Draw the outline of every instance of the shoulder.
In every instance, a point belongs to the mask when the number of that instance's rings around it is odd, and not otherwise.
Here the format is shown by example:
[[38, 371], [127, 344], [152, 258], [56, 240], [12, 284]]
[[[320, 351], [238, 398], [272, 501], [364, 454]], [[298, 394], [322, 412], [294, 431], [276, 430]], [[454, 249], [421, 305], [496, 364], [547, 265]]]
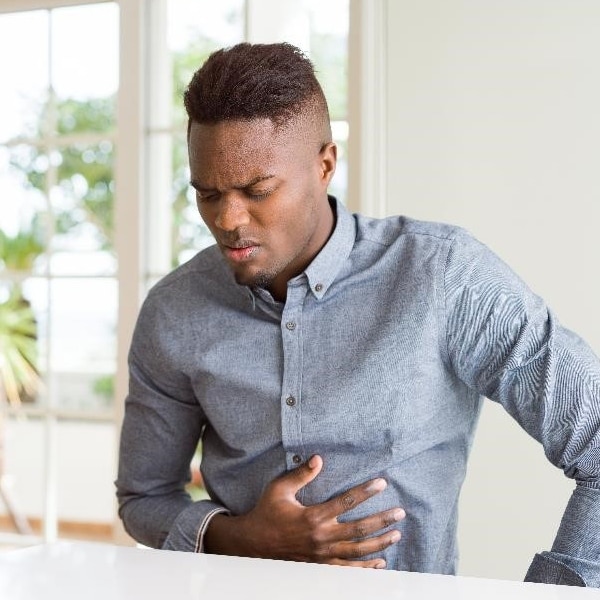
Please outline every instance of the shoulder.
[[197, 254], [188, 261], [167, 274], [150, 288], [143, 302], [140, 312], [140, 318], [146, 321], [160, 321], [166, 326], [179, 327], [178, 323], [184, 323], [190, 315], [200, 316], [216, 305], [222, 305], [224, 297], [234, 295], [235, 285], [232, 276], [216, 246], [211, 246]]
[[161, 279], [149, 290], [143, 302], [138, 315], [133, 346], [146, 349], [149, 343], [159, 346], [179, 349], [183, 340], [194, 338], [196, 328], [207, 323], [211, 316], [236, 298], [234, 282], [218, 250], [214, 245], [197, 254], [187, 262], [176, 268]]
[[457, 240], [462, 244], [477, 243], [474, 237], [463, 227], [447, 223], [414, 219], [403, 215], [391, 216], [384, 218], [373, 218], [358, 214], [354, 214], [357, 228], [357, 241], [380, 244], [390, 246], [399, 242], [410, 243], [424, 243], [447, 247]]
[[224, 266], [221, 254], [217, 247], [213, 245], [199, 252], [189, 260], [171, 271], [152, 286], [147, 295], [147, 300], [154, 301], [163, 298], [175, 298], [184, 299], [191, 294], [197, 298], [202, 295], [202, 291], [214, 288], [213, 284], [225, 279], [228, 273]]

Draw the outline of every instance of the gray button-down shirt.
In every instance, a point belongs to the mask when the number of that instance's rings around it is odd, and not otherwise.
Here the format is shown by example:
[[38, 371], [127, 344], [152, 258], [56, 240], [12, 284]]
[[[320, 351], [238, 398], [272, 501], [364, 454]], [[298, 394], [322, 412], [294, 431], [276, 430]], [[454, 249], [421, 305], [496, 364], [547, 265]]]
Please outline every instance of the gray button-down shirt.
[[[322, 473], [302, 491], [302, 504], [320, 503], [370, 478], [381, 476], [389, 482], [385, 491], [343, 515], [347, 520], [396, 506], [405, 507], [408, 516], [400, 525], [402, 541], [383, 552], [388, 568], [449, 574], [455, 572], [457, 504], [482, 397], [500, 402], [528, 433], [541, 442], [549, 460], [578, 482], [551, 553], [537, 555], [528, 578], [557, 581], [556, 566], [575, 569], [579, 584], [600, 585], [597, 562], [600, 555], [600, 362], [586, 344], [559, 324], [553, 313], [498, 257], [460, 228], [396, 217], [378, 220], [351, 214], [338, 202], [336, 227], [325, 247], [302, 274], [289, 281], [286, 303], [278, 303], [264, 290], [238, 286], [217, 247], [208, 248], [164, 278], [150, 291], [140, 313], [130, 353], [130, 387], [122, 433], [118, 489], [120, 512], [129, 533], [148, 546], [199, 552], [208, 520], [219, 510], [241, 515], [253, 507], [270, 481], [318, 452], [325, 460]], [[202, 471], [211, 501], [192, 502], [184, 492], [191, 457], [201, 437], [203, 442]]]

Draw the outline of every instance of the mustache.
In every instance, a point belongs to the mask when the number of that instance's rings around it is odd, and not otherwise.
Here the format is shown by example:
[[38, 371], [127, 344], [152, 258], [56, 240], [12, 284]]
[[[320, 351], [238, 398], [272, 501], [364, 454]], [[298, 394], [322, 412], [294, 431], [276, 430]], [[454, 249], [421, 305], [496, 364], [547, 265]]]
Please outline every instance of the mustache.
[[259, 245], [256, 241], [250, 238], [236, 234], [230, 235], [219, 235], [218, 240], [219, 244], [230, 248], [239, 249]]

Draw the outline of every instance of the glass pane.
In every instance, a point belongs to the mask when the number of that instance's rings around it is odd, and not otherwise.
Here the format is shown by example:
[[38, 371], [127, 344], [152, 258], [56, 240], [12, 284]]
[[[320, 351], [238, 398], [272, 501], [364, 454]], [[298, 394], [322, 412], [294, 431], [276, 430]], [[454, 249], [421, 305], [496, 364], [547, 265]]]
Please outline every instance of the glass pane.
[[31, 328], [31, 335], [35, 344], [32, 359], [32, 364], [38, 376], [35, 388], [31, 393], [23, 393], [21, 399], [24, 404], [42, 406], [46, 401], [47, 389], [45, 383], [48, 373], [48, 296], [49, 290], [47, 278], [42, 277], [26, 277], [19, 285], [23, 300], [29, 307], [32, 313], [29, 318], [33, 320]]
[[327, 97], [332, 120], [347, 120], [348, 60], [349, 7], [349, 0], [329, 0], [325, 3], [321, 0], [307, 0], [307, 6], [310, 16], [311, 29], [310, 42], [310, 56], [315, 66], [318, 78]]
[[71, 275], [111, 274], [115, 272], [116, 266], [114, 255], [114, 199], [113, 144], [109, 141], [104, 141], [91, 145], [78, 144], [52, 154], [52, 159], [58, 184], [52, 188], [50, 195], [54, 222], [54, 236], [51, 244], [52, 256], [52, 274], [57, 275]]
[[51, 281], [49, 343], [52, 377], [49, 383], [49, 393], [53, 394], [53, 404], [63, 408], [78, 410], [105, 410], [113, 404], [113, 376], [116, 366], [116, 341], [117, 281], [110, 278], [78, 278], [74, 279], [60, 279]]
[[244, 36], [244, 0], [221, 0], [217, 2], [210, 0], [169, 0], [168, 5], [168, 44], [172, 54], [174, 83], [174, 109], [175, 123], [180, 125], [186, 122], [185, 112], [181, 100], [183, 92], [193, 74], [206, 59], [211, 52], [221, 47], [235, 44], [242, 41]]
[[317, 75], [327, 98], [332, 124], [333, 140], [338, 144], [338, 161], [335, 175], [330, 186], [330, 193], [336, 196], [340, 201], [345, 202], [347, 197], [348, 167], [347, 162], [348, 116], [348, 46], [349, 24], [349, 0], [331, 0], [325, 3], [320, 0], [306, 0], [306, 5], [310, 15], [311, 30], [310, 39], [310, 55], [315, 67]]
[[[12, 417], [5, 419], [3, 424], [4, 458], [3, 472], [17, 513], [25, 517], [28, 524], [36, 533], [40, 533], [40, 523], [43, 517], [44, 503], [45, 468], [44, 457], [44, 439], [43, 422], [37, 419]], [[0, 532], [16, 533], [16, 528], [9, 520], [5, 505], [0, 501], [0, 514], [6, 515], [6, 523], [0, 528]]]
[[[63, 8], [52, 11], [51, 48], [51, 68], [53, 89], [58, 98], [82, 100], [111, 97], [115, 94], [118, 86], [118, 63], [119, 37], [118, 8], [115, 2], [103, 4]], [[114, 111], [110, 119], [114, 119]]]
[[214, 238], [200, 217], [196, 203], [195, 194], [189, 183], [190, 176], [187, 155], [187, 145], [185, 136], [175, 136], [174, 142], [173, 183], [173, 210], [172, 261], [174, 267], [187, 261], [199, 251], [214, 243]]
[[336, 171], [329, 187], [329, 193], [335, 196], [342, 202], [345, 203], [347, 198], [348, 176], [348, 125], [347, 121], [332, 121], [332, 136], [337, 145], [337, 162]]
[[187, 119], [182, 101], [182, 95], [193, 74], [203, 63], [211, 52], [221, 47], [236, 44], [244, 39], [244, 0], [228, 0], [217, 3], [206, 0], [173, 0], [168, 3], [168, 44], [172, 58], [173, 88], [173, 117], [175, 134], [172, 147], [172, 231], [168, 237], [171, 241], [171, 266], [176, 266], [186, 261], [203, 248], [213, 243], [213, 238], [198, 214], [194, 195], [190, 192], [187, 147], [185, 134]]
[[14, 277], [10, 280], [0, 278], [0, 362], [2, 366], [0, 373], [0, 411], [6, 399], [11, 406], [17, 408], [24, 404], [30, 404], [37, 401], [42, 379], [40, 360], [40, 326], [38, 316], [32, 303], [27, 287], [29, 278]]
[[48, 86], [47, 58], [48, 38], [48, 14], [45, 10], [21, 13], [0, 15], [0, 80], [2, 84], [2, 91], [0, 95], [0, 142], [19, 136], [32, 136], [38, 133], [39, 116], [45, 103]]
[[39, 272], [43, 267], [43, 261], [39, 258], [43, 251], [47, 235], [47, 202], [43, 191], [44, 179], [48, 163], [48, 157], [27, 144], [0, 148], [0, 227], [0, 274], [3, 268], [10, 271], [28, 272], [33, 271]]
[[[77, 538], [87, 529], [89, 534], [93, 531], [97, 537], [99, 532], [110, 530], [114, 519], [114, 472], [116, 439], [114, 425], [110, 423], [95, 422], [89, 423], [74, 421], [59, 421], [57, 425], [57, 480], [59, 531], [61, 535]], [[89, 525], [94, 525], [91, 531]]]

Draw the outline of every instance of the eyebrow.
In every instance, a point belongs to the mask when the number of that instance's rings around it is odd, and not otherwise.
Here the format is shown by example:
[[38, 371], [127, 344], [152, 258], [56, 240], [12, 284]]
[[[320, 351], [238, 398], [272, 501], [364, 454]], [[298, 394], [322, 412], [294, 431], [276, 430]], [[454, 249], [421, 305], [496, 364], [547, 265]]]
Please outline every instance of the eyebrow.
[[[246, 189], [251, 187], [263, 181], [271, 179], [275, 177], [275, 175], [268, 174], [270, 175], [260, 176], [253, 179], [244, 184], [237, 186], [233, 186], [233, 189]], [[205, 187], [201, 185], [197, 181], [191, 180], [190, 183], [191, 186], [198, 191], [203, 192], [215, 191], [215, 188], [211, 188]]]

